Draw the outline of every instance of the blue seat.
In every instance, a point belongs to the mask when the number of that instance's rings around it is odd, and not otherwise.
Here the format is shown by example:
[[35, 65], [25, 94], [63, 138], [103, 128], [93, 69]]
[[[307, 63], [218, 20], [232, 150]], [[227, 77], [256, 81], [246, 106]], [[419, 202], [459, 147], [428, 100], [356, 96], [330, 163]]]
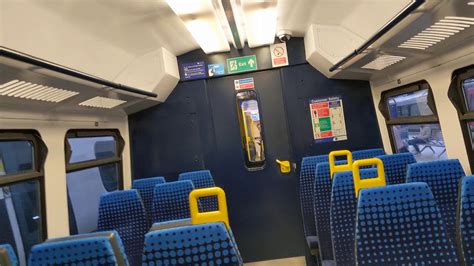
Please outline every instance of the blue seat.
[[[345, 172], [334, 173], [331, 197], [330, 219], [331, 225], [331, 233], [334, 251], [334, 258], [337, 265], [355, 265], [354, 248], [355, 237], [354, 232], [356, 216], [357, 199], [355, 194], [353, 176], [352, 171], [347, 171]], [[369, 178], [373, 178], [377, 176], [377, 170], [374, 168], [370, 169], [360, 169], [360, 175], [362, 179]]]
[[408, 165], [416, 162], [414, 155], [410, 153], [401, 153], [397, 154], [387, 155], [378, 156], [382, 161], [384, 165], [385, 175], [389, 184], [398, 184], [405, 183], [407, 174]]
[[15, 266], [19, 265], [19, 263], [16, 255], [11, 245], [7, 244], [4, 244], [0, 245], [0, 265], [11, 266]]
[[147, 221], [144, 208], [137, 190], [133, 189], [132, 190], [116, 191], [102, 194], [100, 199], [98, 223], [98, 230], [105, 231], [115, 230], [119, 233], [123, 242], [128, 259], [132, 265], [137, 265], [139, 263], [143, 249], [144, 236], [150, 227]]
[[243, 262], [230, 229], [229, 232], [223, 222], [215, 222], [213, 223], [193, 225], [176, 227], [148, 232], [145, 237], [145, 246], [142, 261], [142, 265], [224, 265], [243, 265]]
[[456, 234], [456, 210], [458, 198], [458, 187], [460, 180], [465, 174], [463, 169], [459, 161], [455, 159], [451, 160], [443, 160], [417, 163], [409, 165], [407, 175], [407, 182], [426, 182], [429, 186], [436, 200], [442, 216], [444, 218], [448, 231], [448, 235], [454, 242]]
[[[187, 172], [179, 174], [178, 180], [182, 181], [183, 180], [188, 180], [192, 181], [195, 188], [197, 189], [215, 187], [214, 181], [210, 171], [208, 170], [202, 170], [198, 171]], [[199, 200], [201, 207], [200, 211], [208, 212], [209, 211], [213, 211], [218, 209], [217, 202], [217, 197], [204, 197]]]
[[320, 255], [322, 261], [333, 261], [333, 252], [330, 225], [330, 208], [331, 194], [332, 182], [330, 176], [330, 172], [329, 163], [325, 162], [317, 164], [313, 192], [314, 190], [314, 211], [316, 231], [316, 235], [318, 236]]
[[302, 214], [305, 237], [308, 245], [311, 250], [318, 248], [318, 239], [316, 235], [316, 230], [314, 216], [314, 185], [316, 166], [319, 163], [324, 162], [328, 162], [328, 155], [320, 155], [316, 156], [304, 157], [301, 164], [299, 186], [299, 195]]
[[461, 184], [459, 202], [458, 207], [459, 205], [458, 219], [459, 223], [458, 227], [459, 231], [459, 235], [458, 242], [462, 256], [466, 265], [474, 265], [474, 176], [467, 176], [462, 179]]
[[359, 160], [362, 159], [373, 158], [385, 154], [384, 150], [380, 148], [375, 148], [377, 149], [369, 149], [353, 151], [352, 154], [353, 161]]
[[190, 218], [189, 194], [194, 188], [193, 183], [189, 180], [185, 180], [183, 181], [179, 181], [166, 183], [157, 185], [155, 188], [153, 203], [153, 222], [158, 223], [177, 220], [186, 219]]
[[426, 183], [416, 182], [361, 190], [358, 201], [356, 227], [356, 260], [358, 265], [455, 265], [459, 264], [454, 246], [448, 237], [446, 231], [446, 227], [430, 189]]
[[135, 180], [134, 179], [132, 187], [133, 189], [137, 189], [140, 195], [145, 208], [148, 223], [149, 223], [150, 227], [152, 223], [152, 211], [153, 199], [154, 189], [156, 185], [161, 184], [166, 182], [164, 177], [158, 177], [147, 178]]
[[58, 265], [129, 265], [121, 240], [117, 232], [110, 231], [108, 232], [100, 232], [88, 234], [84, 234], [61, 238], [55, 238], [34, 246], [30, 253], [28, 265], [33, 266]]

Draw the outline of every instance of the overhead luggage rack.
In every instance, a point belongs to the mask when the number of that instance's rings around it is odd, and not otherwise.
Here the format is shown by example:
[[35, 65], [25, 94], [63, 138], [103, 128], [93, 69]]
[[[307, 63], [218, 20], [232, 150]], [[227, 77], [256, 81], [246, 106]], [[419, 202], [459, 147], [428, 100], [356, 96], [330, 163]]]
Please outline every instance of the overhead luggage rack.
[[[447, 53], [465, 48], [472, 44], [474, 36], [474, 8], [467, 0], [451, 1], [418, 1], [413, 1], [411, 5], [388, 23], [363, 45], [331, 67], [329, 71], [350, 72], [369, 78], [378, 73], [385, 73], [389, 71], [398, 71], [417, 64], [421, 61], [438, 57]], [[333, 77], [337, 78], [338, 74]]]
[[20, 110], [26, 106], [28, 111], [42, 112], [57, 111], [62, 112], [87, 113], [130, 114], [158, 104], [157, 94], [120, 84], [97, 77], [44, 60], [0, 46], [0, 106], [7, 107], [12, 110]]

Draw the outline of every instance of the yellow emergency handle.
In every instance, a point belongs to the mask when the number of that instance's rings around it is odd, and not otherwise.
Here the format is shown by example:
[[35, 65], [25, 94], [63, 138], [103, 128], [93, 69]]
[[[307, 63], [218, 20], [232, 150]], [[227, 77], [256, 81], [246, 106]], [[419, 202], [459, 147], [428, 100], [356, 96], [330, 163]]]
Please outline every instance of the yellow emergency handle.
[[[378, 158], [372, 158], [368, 159], [359, 160], [355, 161], [352, 168], [354, 184], [355, 194], [357, 199], [360, 189], [367, 188], [382, 186], [386, 186], [386, 182], [383, 161]], [[371, 166], [376, 164], [377, 170], [377, 177], [368, 179], [361, 180], [360, 175], [360, 166]]]
[[276, 162], [280, 165], [280, 169], [281, 173], [285, 173], [283, 174], [290, 173], [291, 171], [291, 169], [290, 162], [286, 160], [285, 161], [281, 161], [277, 159]]
[[[348, 150], [336, 150], [338, 151], [333, 151], [329, 153], [329, 158], [330, 176], [331, 180], [333, 178], [333, 174], [337, 172], [350, 171], [352, 170], [352, 163], [353, 165], [352, 155], [350, 151]], [[338, 156], [346, 156], [347, 160], [347, 164], [336, 165], [335, 162], [335, 158]]]
[[[226, 196], [224, 190], [218, 187], [212, 187], [210, 188], [196, 189], [192, 191], [189, 195], [189, 199], [191, 216], [191, 224], [202, 224], [216, 222], [222, 222], [226, 225], [227, 229], [230, 229], [226, 200]], [[218, 211], [203, 212], [199, 212], [198, 203], [198, 199], [203, 197], [207, 197], [210, 196], [217, 196], [218, 202]]]

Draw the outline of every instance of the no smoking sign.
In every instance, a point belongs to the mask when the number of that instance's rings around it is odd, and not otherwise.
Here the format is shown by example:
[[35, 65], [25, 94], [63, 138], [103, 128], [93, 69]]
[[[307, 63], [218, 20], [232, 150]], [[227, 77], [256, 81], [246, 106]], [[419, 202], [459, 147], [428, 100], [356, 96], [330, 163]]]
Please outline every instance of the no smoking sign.
[[280, 44], [275, 44], [270, 46], [271, 55], [272, 63], [272, 67], [277, 67], [286, 66], [289, 64], [288, 61], [288, 57], [286, 43], [278, 43]]

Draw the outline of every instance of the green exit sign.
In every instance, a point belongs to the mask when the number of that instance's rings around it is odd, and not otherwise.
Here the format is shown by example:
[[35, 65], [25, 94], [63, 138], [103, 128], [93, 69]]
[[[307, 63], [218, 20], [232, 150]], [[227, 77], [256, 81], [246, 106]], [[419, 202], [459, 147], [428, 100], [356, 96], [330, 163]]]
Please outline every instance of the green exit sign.
[[230, 74], [249, 71], [256, 70], [257, 70], [257, 64], [256, 55], [250, 55], [252, 56], [247, 56], [232, 58], [226, 59], [228, 72]]

